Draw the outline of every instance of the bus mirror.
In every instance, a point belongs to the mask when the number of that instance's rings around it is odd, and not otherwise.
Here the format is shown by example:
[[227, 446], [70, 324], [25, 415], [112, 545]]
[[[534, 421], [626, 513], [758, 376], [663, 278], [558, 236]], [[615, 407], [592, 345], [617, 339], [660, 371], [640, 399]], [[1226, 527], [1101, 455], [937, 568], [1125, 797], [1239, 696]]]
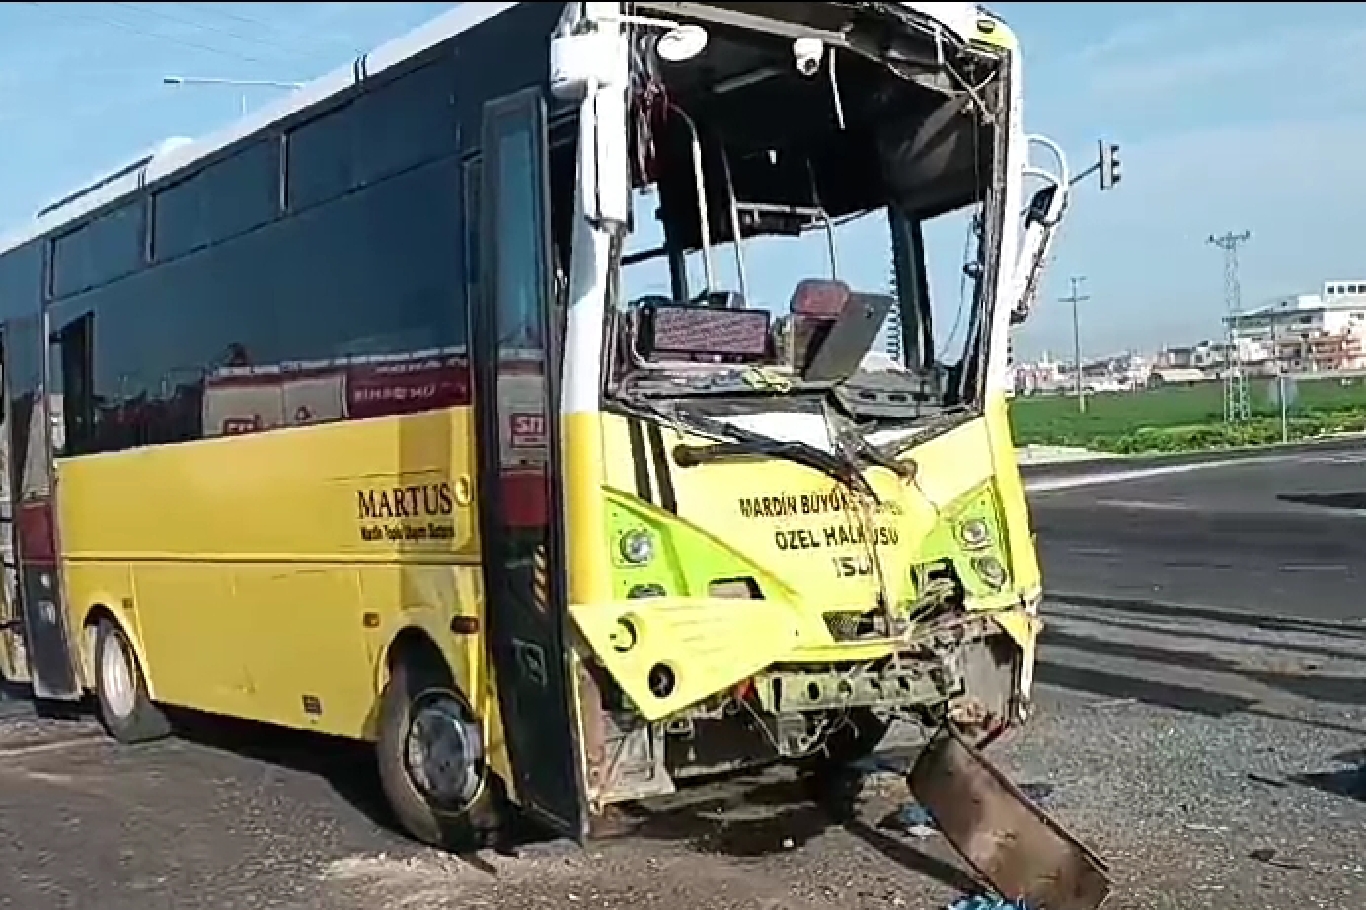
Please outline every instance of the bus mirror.
[[584, 99], [580, 114], [580, 159], [578, 191], [583, 202], [584, 215], [590, 222], [600, 225], [610, 223], [625, 225], [629, 220], [630, 204], [626, 121], [627, 113], [625, 90], [617, 86], [598, 90]]

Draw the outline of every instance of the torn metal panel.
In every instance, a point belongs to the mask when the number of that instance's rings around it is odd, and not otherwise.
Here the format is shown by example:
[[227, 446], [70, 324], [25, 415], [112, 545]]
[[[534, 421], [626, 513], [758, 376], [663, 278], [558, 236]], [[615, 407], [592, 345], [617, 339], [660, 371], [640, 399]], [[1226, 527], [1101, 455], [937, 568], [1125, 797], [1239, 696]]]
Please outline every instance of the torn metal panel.
[[933, 736], [907, 777], [912, 793], [932, 814], [940, 830], [967, 862], [1003, 896], [1042, 910], [1096, 910], [1112, 889], [1104, 862], [1038, 808], [1022, 792], [951, 727], [946, 725]]

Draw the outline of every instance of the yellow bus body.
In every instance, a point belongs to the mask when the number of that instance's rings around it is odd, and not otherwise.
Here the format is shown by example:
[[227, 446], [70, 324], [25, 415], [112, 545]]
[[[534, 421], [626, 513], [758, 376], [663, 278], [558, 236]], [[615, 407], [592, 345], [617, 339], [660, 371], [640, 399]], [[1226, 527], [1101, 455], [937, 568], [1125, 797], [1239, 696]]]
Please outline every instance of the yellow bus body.
[[[70, 629], [86, 629], [99, 611], [108, 611], [130, 632], [155, 699], [172, 704], [353, 738], [373, 739], [377, 693], [387, 678], [386, 650], [401, 630], [420, 629], [441, 649], [463, 691], [475, 700], [497, 747], [497, 708], [480, 637], [450, 633], [456, 616], [482, 621], [484, 604], [473, 474], [472, 409], [465, 407], [422, 414], [333, 423], [58, 461], [59, 504]], [[359, 496], [441, 484], [450, 491], [454, 537], [443, 541], [362, 541]], [[91, 679], [89, 636], [83, 638], [82, 663], [87, 684]], [[311, 695], [322, 707], [311, 713], [304, 702]], [[506, 757], [494, 747], [495, 767]]]
[[[668, 723], [714, 720], [744, 699], [715, 704], [741, 687], [771, 685], [775, 673], [815, 692], [824, 673], [881, 672], [893, 655], [935, 679], [921, 700], [888, 698], [879, 708], [950, 710], [984, 698], [997, 723], [1023, 718], [1033, 676], [1041, 582], [1003, 391], [986, 382], [973, 408], [897, 456], [914, 470], [863, 469], [869, 496], [815, 468], [776, 456], [690, 463], [679, 452], [709, 442], [649, 417], [629, 416], [596, 386], [591, 409], [576, 410], [553, 398], [561, 370], [598, 358], [542, 341], [541, 361], [520, 366], [477, 308], [497, 309], [503, 299], [469, 277], [462, 404], [411, 413], [338, 412], [267, 426], [258, 402], [250, 420], [206, 392], [215, 380], [236, 380], [235, 365], [204, 369], [195, 438], [54, 457], [54, 477], [9, 498], [55, 507], [54, 547], [31, 546], [28, 584], [48, 589], [48, 565], [57, 573], [63, 622], [47, 626], [48, 641], [74, 651], [75, 690], [101, 687], [96, 628], [111, 621], [136, 655], [151, 702], [360, 740], [384, 741], [383, 701], [405, 641], [434, 645], [482, 736], [482, 759], [514, 803], [549, 805], [554, 773], [526, 785], [528, 756], [537, 750], [538, 695], [509, 653], [524, 629], [489, 631], [505, 613], [552, 615], [539, 673], [564, 671], [568, 704], [545, 706], [545, 723], [563, 729], [564, 762], [579, 790], [545, 811], [568, 833], [581, 833], [582, 818], [631, 795], [611, 785], [604, 728], [629, 713], [621, 734], [639, 719], [661, 743]], [[486, 485], [528, 467], [527, 450], [540, 447], [546, 517], [538, 543], [487, 503], [502, 501]], [[942, 569], [958, 584], [950, 622], [920, 638], [917, 617], [877, 634], [846, 635], [839, 630], [875, 612], [902, 619], [917, 610]], [[535, 87], [522, 92], [521, 117], [536, 127], [541, 155], [526, 173], [564, 193], [565, 167], [550, 177], [546, 111]], [[526, 604], [489, 606], [490, 577], [513, 576], [517, 561], [536, 563]], [[1010, 642], [1008, 658], [990, 649], [989, 680], [943, 669], [985, 639]], [[497, 223], [498, 206], [477, 200], [476, 154], [460, 160], [466, 217]], [[0, 634], [0, 672], [9, 680], [39, 679], [13, 645], [23, 637]], [[557, 429], [520, 448], [508, 417], [539, 415]], [[789, 699], [773, 719], [840, 713], [822, 692], [806, 710]], [[47, 402], [35, 411], [32, 436], [66, 406], [42, 386]], [[652, 542], [647, 559], [626, 558], [623, 543], [636, 534]], [[26, 317], [46, 330], [50, 300], [41, 298]], [[340, 384], [352, 366], [341, 357], [321, 370]], [[536, 312], [550, 333], [564, 331], [558, 313]], [[25, 592], [28, 619], [51, 604]], [[550, 275], [525, 279], [549, 300]], [[802, 749], [777, 749], [759, 759], [804, 757]], [[0, 625], [17, 617], [11, 588]], [[648, 795], [673, 786], [656, 780], [640, 791]], [[554, 577], [542, 590], [535, 571]], [[624, 708], [607, 695], [618, 687]]]

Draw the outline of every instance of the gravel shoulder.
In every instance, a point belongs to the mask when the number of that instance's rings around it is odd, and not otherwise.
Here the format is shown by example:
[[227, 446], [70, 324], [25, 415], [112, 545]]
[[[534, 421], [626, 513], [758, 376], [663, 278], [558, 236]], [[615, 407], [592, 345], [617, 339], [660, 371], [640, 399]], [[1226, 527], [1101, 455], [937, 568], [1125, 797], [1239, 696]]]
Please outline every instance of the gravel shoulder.
[[[5, 910], [199, 908], [470, 910], [474, 908], [657, 908], [669, 910], [939, 908], [971, 884], [960, 862], [939, 835], [914, 837], [896, 818], [908, 795], [895, 773], [866, 776], [848, 815], [837, 818], [790, 778], [774, 773], [695, 790], [629, 814], [626, 833], [580, 847], [557, 842], [529, 845], [513, 856], [450, 857], [417, 848], [388, 829], [369, 763], [348, 745], [239, 725], [203, 724], [186, 738], [129, 750], [106, 741], [89, 722], [41, 720], [13, 711], [0, 718], [0, 907]], [[1366, 631], [1323, 624], [1282, 626], [1196, 612], [1149, 615], [1122, 608], [1051, 603], [1035, 715], [1025, 732], [992, 753], [1018, 782], [1035, 786], [1046, 809], [1107, 859], [1117, 886], [1107, 908], [1145, 910], [1214, 905], [1275, 908], [1353, 906], [1366, 894], [1366, 792], [1359, 769], [1366, 740]]]

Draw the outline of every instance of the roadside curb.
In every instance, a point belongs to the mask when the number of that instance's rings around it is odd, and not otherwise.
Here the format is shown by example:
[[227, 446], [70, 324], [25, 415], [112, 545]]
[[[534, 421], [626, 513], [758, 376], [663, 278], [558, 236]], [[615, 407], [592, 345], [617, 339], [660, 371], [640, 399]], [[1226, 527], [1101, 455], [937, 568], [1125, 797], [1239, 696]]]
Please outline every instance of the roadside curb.
[[1100, 469], [1124, 470], [1181, 465], [1192, 465], [1210, 462], [1271, 458], [1313, 452], [1357, 451], [1366, 448], [1366, 434], [1339, 435], [1284, 444], [1207, 450], [1196, 452], [1120, 455], [1096, 452], [1095, 457], [1079, 457], [1072, 459], [1046, 462], [1022, 463], [1020, 467], [1021, 474], [1029, 479], [1091, 472]]

